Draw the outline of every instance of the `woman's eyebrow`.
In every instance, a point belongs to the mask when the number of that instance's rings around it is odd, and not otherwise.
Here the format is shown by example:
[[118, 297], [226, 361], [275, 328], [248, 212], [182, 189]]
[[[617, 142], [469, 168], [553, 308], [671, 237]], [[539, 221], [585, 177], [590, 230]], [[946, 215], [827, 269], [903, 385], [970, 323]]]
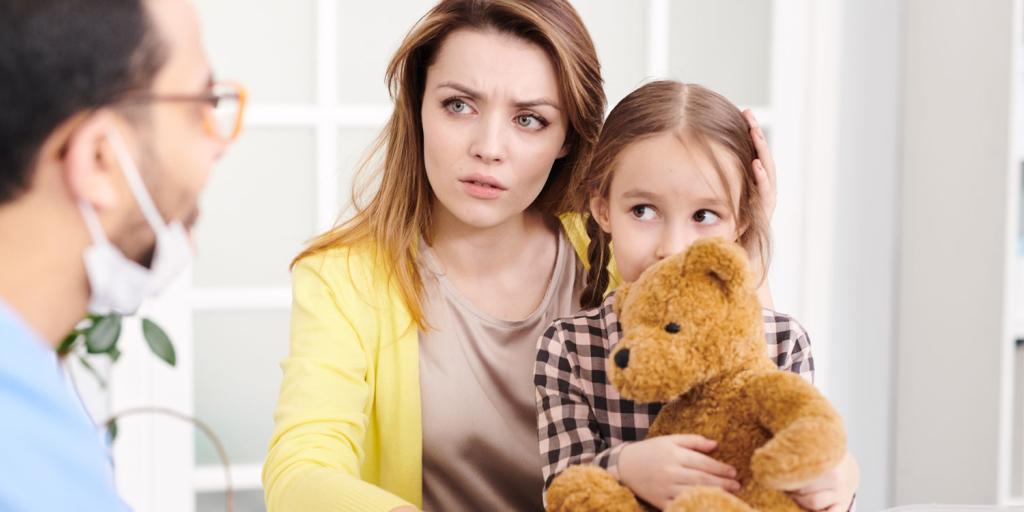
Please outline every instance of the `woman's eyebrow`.
[[[483, 101], [487, 99], [485, 94], [457, 82], [448, 81], [438, 83], [436, 89], [447, 88], [454, 89], [471, 98]], [[513, 102], [516, 108], [530, 108], [540, 106], [547, 106], [555, 109], [561, 111], [561, 108], [556, 101], [545, 98], [539, 98], [537, 99]]]

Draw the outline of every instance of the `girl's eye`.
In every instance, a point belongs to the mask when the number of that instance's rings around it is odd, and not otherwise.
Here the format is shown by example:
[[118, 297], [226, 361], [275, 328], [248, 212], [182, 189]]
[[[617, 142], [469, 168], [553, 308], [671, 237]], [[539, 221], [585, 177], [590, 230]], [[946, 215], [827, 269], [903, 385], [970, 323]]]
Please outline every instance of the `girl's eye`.
[[705, 209], [701, 209], [694, 214], [693, 220], [700, 224], [707, 225], [713, 225], [720, 221], [721, 219], [718, 214], [710, 210]]
[[655, 210], [652, 206], [648, 205], [637, 205], [632, 208], [631, 212], [634, 217], [639, 220], [650, 220], [654, 218], [656, 214]]
[[524, 114], [516, 117], [516, 122], [520, 127], [529, 129], [538, 130], [547, 126], [547, 124], [543, 119], [536, 115], [530, 114]]
[[445, 102], [445, 108], [451, 112], [457, 114], [461, 114], [469, 112], [469, 105], [465, 101], [458, 99], [450, 99]]

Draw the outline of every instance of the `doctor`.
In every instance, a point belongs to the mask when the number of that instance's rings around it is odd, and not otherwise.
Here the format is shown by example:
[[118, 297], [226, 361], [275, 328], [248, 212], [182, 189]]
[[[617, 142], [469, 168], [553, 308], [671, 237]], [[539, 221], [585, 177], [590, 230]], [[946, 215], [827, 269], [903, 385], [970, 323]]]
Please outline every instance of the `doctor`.
[[67, 387], [54, 355], [55, 346], [88, 312], [133, 314], [145, 297], [157, 292], [185, 266], [191, 256], [190, 231], [198, 216], [197, 204], [212, 167], [238, 130], [245, 93], [240, 88], [215, 84], [202, 44], [196, 12], [187, 0], [5, 0], [0, 3], [0, 412], [0, 510], [126, 510], [115, 490], [110, 462], [97, 430]]

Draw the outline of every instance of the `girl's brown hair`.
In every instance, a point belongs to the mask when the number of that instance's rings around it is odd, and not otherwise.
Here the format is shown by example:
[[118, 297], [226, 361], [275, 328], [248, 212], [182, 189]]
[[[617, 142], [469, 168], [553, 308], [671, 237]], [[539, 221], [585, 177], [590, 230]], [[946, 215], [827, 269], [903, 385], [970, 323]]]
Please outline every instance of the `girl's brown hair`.
[[592, 198], [607, 199], [618, 157], [625, 148], [638, 141], [664, 133], [675, 133], [682, 143], [697, 147], [713, 165], [728, 195], [728, 205], [736, 204], [729, 186], [728, 162], [719, 162], [711, 148], [719, 147], [735, 158], [740, 171], [741, 185], [738, 211], [733, 212], [741, 231], [739, 242], [748, 249], [757, 248], [761, 256], [762, 268], [766, 268], [770, 252], [769, 223], [763, 212], [752, 165], [757, 153], [746, 121], [738, 108], [721, 95], [699, 85], [668, 81], [656, 81], [644, 85], [627, 96], [613, 109], [606, 120], [593, 156], [590, 171], [582, 184], [582, 193], [575, 204], [574, 210], [587, 216], [586, 231], [590, 238], [588, 250], [589, 267], [586, 286], [580, 300], [582, 307], [595, 307], [601, 303], [610, 281], [608, 265], [611, 258], [610, 235], [602, 230], [589, 211]]
[[[375, 253], [376, 262], [385, 266], [414, 321], [421, 328], [425, 327], [421, 305], [422, 281], [415, 259], [418, 240], [423, 236], [429, 245], [433, 193], [425, 175], [421, 109], [427, 72], [446, 36], [458, 29], [492, 30], [517, 37], [538, 45], [547, 53], [554, 66], [562, 103], [569, 121], [566, 135], [567, 155], [555, 161], [545, 185], [532, 207], [553, 217], [567, 212], [572, 208], [570, 191], [577, 190], [583, 174], [589, 167], [589, 156], [597, 140], [605, 105], [605, 96], [595, 47], [577, 12], [566, 0], [444, 0], [429, 11], [408, 33], [387, 68], [386, 79], [394, 104], [392, 115], [360, 166], [358, 184], [353, 190], [352, 201], [355, 211], [352, 218], [316, 238], [292, 263], [330, 248], [367, 243]], [[365, 205], [362, 200], [373, 185], [380, 186]]]

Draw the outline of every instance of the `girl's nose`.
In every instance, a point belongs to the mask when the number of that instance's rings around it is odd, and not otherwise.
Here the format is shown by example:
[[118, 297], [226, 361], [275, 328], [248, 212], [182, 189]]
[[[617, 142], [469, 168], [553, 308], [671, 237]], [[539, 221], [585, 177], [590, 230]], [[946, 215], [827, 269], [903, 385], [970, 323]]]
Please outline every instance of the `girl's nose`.
[[670, 226], [663, 234], [657, 249], [656, 256], [659, 260], [684, 252], [693, 242], [696, 238], [696, 234], [682, 226], [678, 227], [672, 227]]

